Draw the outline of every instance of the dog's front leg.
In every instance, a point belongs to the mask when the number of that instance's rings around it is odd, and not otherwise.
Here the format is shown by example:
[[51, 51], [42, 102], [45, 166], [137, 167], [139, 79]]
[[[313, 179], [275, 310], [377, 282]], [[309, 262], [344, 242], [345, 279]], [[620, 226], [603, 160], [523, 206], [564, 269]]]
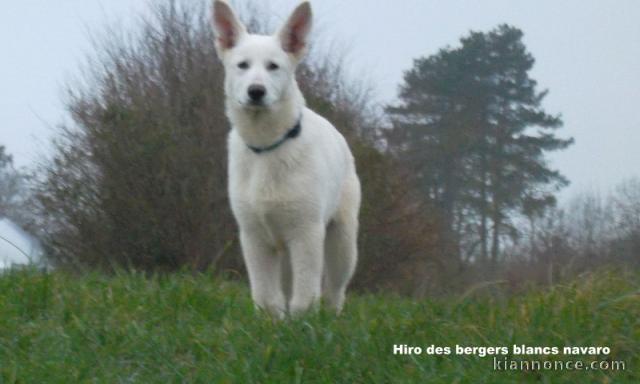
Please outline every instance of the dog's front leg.
[[240, 236], [242, 251], [249, 276], [252, 298], [255, 304], [260, 308], [266, 310], [277, 317], [282, 318], [286, 311], [286, 302], [281, 283], [281, 267], [282, 257], [270, 246], [257, 235], [246, 231], [241, 231]]
[[292, 275], [292, 295], [289, 307], [290, 313], [293, 315], [306, 311], [320, 299], [324, 258], [323, 254], [325, 227], [321, 224], [300, 227], [296, 231], [296, 236], [289, 241], [289, 247]]

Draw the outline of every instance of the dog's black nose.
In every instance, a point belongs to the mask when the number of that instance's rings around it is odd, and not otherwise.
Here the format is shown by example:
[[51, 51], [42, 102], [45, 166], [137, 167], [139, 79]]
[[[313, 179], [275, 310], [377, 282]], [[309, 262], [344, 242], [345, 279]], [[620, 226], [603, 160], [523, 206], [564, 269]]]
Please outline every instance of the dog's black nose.
[[252, 102], [261, 102], [264, 97], [266, 93], [266, 90], [264, 86], [260, 85], [250, 85], [248, 89], [248, 94]]

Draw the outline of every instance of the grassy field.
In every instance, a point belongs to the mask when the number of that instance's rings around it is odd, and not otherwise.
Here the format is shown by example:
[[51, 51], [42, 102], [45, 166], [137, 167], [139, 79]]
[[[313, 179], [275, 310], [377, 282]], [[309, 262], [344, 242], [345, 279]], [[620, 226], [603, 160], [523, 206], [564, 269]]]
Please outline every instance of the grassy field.
[[[338, 318], [322, 310], [299, 319], [273, 323], [267, 316], [254, 312], [245, 284], [221, 281], [207, 275], [179, 274], [154, 278], [136, 274], [75, 276], [57, 272], [48, 274], [35, 271], [18, 271], [0, 275], [0, 383], [293, 383], [511, 383], [532, 382], [555, 383], [640, 383], [640, 275], [631, 273], [600, 272], [551, 289], [533, 291], [509, 298], [477, 294], [416, 302], [391, 296], [350, 295], [344, 314]], [[510, 346], [514, 344], [533, 346], [609, 346], [612, 352], [605, 356], [573, 356], [572, 360], [625, 361], [625, 371], [582, 370], [578, 371], [559, 370], [494, 371], [493, 356], [447, 355], [393, 355], [394, 343], [415, 346]], [[568, 360], [567, 356], [508, 356], [513, 359]]]

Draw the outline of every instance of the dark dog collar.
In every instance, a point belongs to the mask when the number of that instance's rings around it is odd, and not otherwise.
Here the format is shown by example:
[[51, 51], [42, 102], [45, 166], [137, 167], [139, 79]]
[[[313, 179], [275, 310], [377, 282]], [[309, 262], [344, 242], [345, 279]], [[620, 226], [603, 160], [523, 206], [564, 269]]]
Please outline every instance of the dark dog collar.
[[301, 116], [292, 128], [288, 130], [284, 136], [274, 143], [268, 146], [264, 147], [257, 147], [247, 144], [247, 147], [257, 154], [268, 152], [273, 150], [277, 148], [289, 139], [292, 139], [300, 135], [301, 127]]

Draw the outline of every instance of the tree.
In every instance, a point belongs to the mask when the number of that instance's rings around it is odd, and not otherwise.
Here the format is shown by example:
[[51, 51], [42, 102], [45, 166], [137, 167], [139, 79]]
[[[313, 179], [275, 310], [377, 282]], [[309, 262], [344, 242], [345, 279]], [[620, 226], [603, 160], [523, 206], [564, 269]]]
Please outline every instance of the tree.
[[23, 225], [27, 224], [28, 216], [25, 207], [27, 199], [27, 178], [25, 174], [15, 169], [13, 165], [13, 157], [7, 153], [4, 146], [0, 145], [0, 218], [6, 218], [10, 219], [18, 224]]
[[537, 91], [537, 82], [528, 75], [535, 61], [522, 42], [523, 33], [518, 29], [505, 24], [487, 33], [473, 32], [463, 38], [459, 48], [448, 47], [429, 57], [415, 60], [413, 68], [406, 72], [399, 96], [400, 103], [386, 108], [394, 124], [388, 138], [392, 152], [415, 169], [419, 185], [440, 209], [451, 242], [458, 244], [472, 232], [478, 240], [466, 243], [467, 252], [476, 254], [475, 249], [480, 246], [479, 259], [497, 261], [501, 239], [505, 235], [515, 236], [518, 232], [510, 220], [514, 214], [531, 213], [533, 207], [539, 210], [554, 204], [553, 193], [569, 182], [557, 171], [549, 168], [545, 156], [548, 152], [567, 148], [574, 140], [557, 138], [553, 131], [562, 125], [561, 117], [545, 113], [541, 105], [548, 91]]

